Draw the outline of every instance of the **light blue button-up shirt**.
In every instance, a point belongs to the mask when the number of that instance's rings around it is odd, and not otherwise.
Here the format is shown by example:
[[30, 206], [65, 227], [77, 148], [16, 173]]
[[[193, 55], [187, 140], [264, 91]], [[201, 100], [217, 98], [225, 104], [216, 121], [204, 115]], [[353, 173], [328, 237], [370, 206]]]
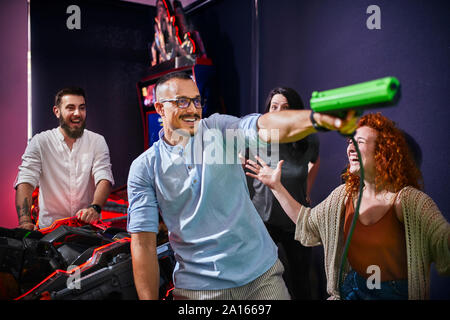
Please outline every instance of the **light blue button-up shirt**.
[[169, 232], [169, 240], [174, 252], [177, 263], [174, 271], [173, 278], [175, 287], [196, 290], [214, 290], [240, 286], [246, 284], [260, 276], [274, 264], [277, 258], [277, 249], [250, 199], [245, 176], [241, 163], [237, 157], [237, 152], [247, 147], [261, 144], [258, 138], [256, 122], [261, 114], [254, 114], [241, 118], [225, 115], [214, 114], [208, 118], [201, 120], [196, 134], [189, 141], [185, 147], [179, 145], [171, 146], [164, 142], [161, 131], [159, 140], [133, 162], [130, 169], [128, 180], [128, 229], [129, 233], [144, 232], [158, 232], [158, 215], [159, 209]]

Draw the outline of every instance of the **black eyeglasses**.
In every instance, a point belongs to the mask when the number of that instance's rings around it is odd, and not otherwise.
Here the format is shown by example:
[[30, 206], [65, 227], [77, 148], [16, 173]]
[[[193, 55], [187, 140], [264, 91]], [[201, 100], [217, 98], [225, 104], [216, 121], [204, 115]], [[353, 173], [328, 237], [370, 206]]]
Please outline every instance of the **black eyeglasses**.
[[159, 101], [160, 103], [169, 102], [175, 102], [178, 108], [183, 108], [181, 109], [188, 108], [191, 102], [194, 104], [195, 108], [201, 109], [203, 104], [202, 103], [202, 99], [199, 97], [190, 98], [186, 97], [179, 97], [181, 98], [171, 99], [166, 99]]

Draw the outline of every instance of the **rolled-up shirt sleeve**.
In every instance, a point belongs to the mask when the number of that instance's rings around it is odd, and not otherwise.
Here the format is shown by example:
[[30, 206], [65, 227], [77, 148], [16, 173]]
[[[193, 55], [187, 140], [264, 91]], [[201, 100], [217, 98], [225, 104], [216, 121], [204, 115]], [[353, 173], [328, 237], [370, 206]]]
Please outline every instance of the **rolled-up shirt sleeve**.
[[130, 168], [127, 185], [128, 199], [129, 203], [128, 212], [127, 230], [131, 233], [144, 232], [158, 232], [159, 219], [158, 206], [155, 190], [147, 168], [145, 164], [144, 158], [137, 158], [132, 164]]
[[259, 138], [258, 119], [263, 114], [253, 113], [240, 118], [229, 115], [214, 114], [208, 118], [205, 119], [209, 128], [216, 128], [220, 130], [224, 138], [225, 144], [232, 144], [237, 151], [243, 155], [245, 154], [245, 149], [249, 147], [253, 154], [258, 154], [257, 150], [263, 151], [263, 153], [267, 153], [268, 143]]
[[[253, 113], [246, 116], [240, 119], [239, 126], [245, 137], [246, 141], [246, 149], [247, 147], [250, 155], [259, 155], [265, 162], [269, 163], [276, 163], [279, 161], [271, 161], [271, 156], [278, 155], [278, 152], [272, 152], [269, 156], [268, 150], [270, 143], [267, 142], [261, 139], [259, 135], [258, 120], [262, 114]], [[245, 151], [239, 150], [241, 154], [245, 154]], [[269, 132], [270, 135], [277, 134], [274, 132]], [[274, 148], [272, 151], [278, 150], [278, 148], [275, 150]], [[271, 137], [276, 139], [276, 136]]]
[[267, 147], [267, 143], [265, 141], [261, 140], [259, 136], [258, 127], [257, 123], [259, 118], [262, 114], [253, 113], [248, 115], [241, 118], [239, 124], [239, 128], [243, 131], [244, 135], [248, 138], [248, 147], [253, 147], [262, 146]]
[[33, 188], [37, 187], [39, 183], [39, 180], [42, 168], [41, 155], [38, 136], [34, 136], [30, 141], [22, 157], [22, 162], [18, 169], [19, 169], [14, 184], [14, 188], [17, 188], [18, 185], [22, 183], [27, 183], [33, 186]]
[[93, 163], [92, 172], [96, 186], [100, 180], [106, 180], [110, 181], [113, 186], [115, 184], [112, 171], [112, 167], [110, 159], [109, 149], [105, 140], [104, 137], [100, 136], [97, 142], [97, 145], [95, 149], [95, 157]]

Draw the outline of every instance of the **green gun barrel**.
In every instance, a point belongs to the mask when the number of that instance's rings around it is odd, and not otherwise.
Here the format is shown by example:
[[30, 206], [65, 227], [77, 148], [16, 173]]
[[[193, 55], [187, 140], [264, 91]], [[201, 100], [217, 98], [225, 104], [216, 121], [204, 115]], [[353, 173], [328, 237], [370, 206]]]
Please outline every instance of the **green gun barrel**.
[[314, 91], [310, 100], [310, 107], [314, 112], [331, 114], [343, 118], [349, 110], [355, 110], [359, 116], [366, 109], [390, 106], [396, 104], [400, 96], [400, 83], [398, 79], [394, 77], [386, 77], [378, 79], [334, 89], [319, 92]]

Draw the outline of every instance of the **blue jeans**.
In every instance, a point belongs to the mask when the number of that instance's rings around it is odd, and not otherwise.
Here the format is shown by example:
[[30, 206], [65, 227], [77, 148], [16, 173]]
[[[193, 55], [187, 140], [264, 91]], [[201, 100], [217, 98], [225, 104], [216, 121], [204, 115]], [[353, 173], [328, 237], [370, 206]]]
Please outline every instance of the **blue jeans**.
[[408, 300], [408, 284], [407, 280], [384, 281], [380, 283], [380, 289], [369, 289], [367, 285], [367, 280], [352, 269], [347, 275], [340, 291], [341, 295], [341, 299], [346, 300]]

